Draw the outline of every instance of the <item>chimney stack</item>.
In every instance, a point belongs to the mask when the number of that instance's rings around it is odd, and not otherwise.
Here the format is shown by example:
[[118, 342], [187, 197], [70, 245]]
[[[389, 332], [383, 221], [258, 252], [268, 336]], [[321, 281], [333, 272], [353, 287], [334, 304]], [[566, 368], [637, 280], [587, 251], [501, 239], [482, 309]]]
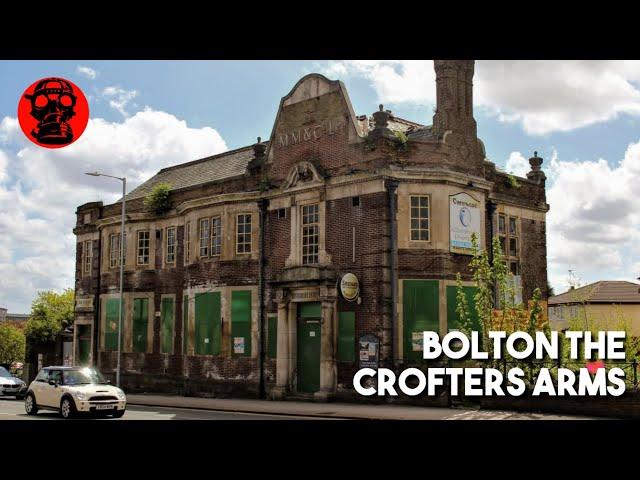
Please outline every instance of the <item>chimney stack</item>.
[[448, 130], [466, 137], [477, 137], [477, 129], [476, 122], [473, 116], [473, 90], [474, 60], [434, 60], [434, 67], [436, 75], [436, 112], [433, 118], [433, 128], [437, 134], [442, 135]]

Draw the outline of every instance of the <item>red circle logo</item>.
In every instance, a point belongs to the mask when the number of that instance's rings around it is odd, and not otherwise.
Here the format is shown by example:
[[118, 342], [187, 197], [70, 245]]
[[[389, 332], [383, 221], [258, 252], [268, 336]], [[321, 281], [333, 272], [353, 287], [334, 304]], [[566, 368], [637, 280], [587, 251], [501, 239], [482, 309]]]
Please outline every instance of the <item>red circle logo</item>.
[[51, 148], [60, 148], [69, 145], [78, 139], [84, 131], [88, 122], [89, 112], [88, 103], [82, 91], [71, 81], [57, 77], [47, 77], [39, 80], [30, 85], [21, 96], [18, 107], [18, 117], [21, 128], [25, 135], [34, 143], [42, 147]]

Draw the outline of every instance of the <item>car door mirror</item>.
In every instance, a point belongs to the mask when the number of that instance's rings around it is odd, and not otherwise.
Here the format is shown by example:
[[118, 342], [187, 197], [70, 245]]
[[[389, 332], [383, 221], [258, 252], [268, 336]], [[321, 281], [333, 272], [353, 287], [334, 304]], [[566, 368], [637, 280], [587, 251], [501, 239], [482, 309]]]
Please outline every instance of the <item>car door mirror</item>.
[[57, 387], [57, 382], [55, 380], [51, 379], [48, 382], [49, 385]]

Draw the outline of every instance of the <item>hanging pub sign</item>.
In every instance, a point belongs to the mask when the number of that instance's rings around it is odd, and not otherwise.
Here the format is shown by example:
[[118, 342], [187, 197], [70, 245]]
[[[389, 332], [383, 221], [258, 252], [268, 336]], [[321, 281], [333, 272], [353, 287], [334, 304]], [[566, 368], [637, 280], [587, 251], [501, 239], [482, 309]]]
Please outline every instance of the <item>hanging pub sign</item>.
[[348, 301], [353, 301], [357, 299], [359, 295], [359, 281], [357, 277], [352, 273], [346, 273], [342, 278], [340, 283], [340, 287], [341, 293], [344, 299]]
[[472, 240], [472, 236], [474, 232], [479, 241], [481, 237], [481, 213], [480, 202], [475, 199], [467, 193], [462, 192], [457, 194], [449, 196], [450, 220], [450, 251], [453, 253], [473, 255]]

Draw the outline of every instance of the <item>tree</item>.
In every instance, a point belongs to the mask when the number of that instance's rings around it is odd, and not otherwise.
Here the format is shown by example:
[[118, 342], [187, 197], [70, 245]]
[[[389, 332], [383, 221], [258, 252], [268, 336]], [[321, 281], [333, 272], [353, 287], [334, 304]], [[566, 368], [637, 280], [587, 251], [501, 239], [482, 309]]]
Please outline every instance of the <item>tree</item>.
[[46, 291], [38, 292], [37, 298], [33, 301], [30, 317], [26, 324], [25, 332], [27, 339], [43, 343], [54, 340], [56, 336], [62, 329], [72, 325], [74, 317], [74, 293], [73, 289], [66, 289], [61, 293], [57, 293], [53, 291]]
[[0, 326], [0, 363], [11, 363], [15, 361], [22, 362], [24, 361], [25, 353], [25, 335], [21, 330], [12, 325], [3, 322]]

